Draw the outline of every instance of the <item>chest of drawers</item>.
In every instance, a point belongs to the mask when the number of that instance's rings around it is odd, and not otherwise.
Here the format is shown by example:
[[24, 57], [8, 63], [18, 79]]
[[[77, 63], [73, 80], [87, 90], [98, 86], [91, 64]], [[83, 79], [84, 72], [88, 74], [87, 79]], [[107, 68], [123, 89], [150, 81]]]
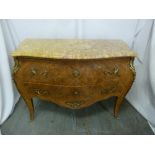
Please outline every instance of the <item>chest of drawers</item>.
[[37, 97], [41, 99], [50, 101], [64, 107], [74, 109], [79, 109], [87, 107], [93, 104], [98, 101], [109, 98], [109, 97], [116, 96], [117, 98], [114, 109], [114, 115], [117, 116], [122, 102], [125, 96], [131, 87], [135, 77], [135, 70], [133, 64], [133, 60], [136, 55], [133, 51], [129, 50], [127, 46], [124, 42], [118, 41], [94, 40], [58, 40], [28, 39], [30, 40], [25, 40], [13, 54], [15, 60], [15, 64], [13, 73], [13, 77], [17, 87], [21, 95], [24, 99], [30, 113], [30, 119], [32, 120], [34, 117], [34, 109], [32, 99], [33, 97]]

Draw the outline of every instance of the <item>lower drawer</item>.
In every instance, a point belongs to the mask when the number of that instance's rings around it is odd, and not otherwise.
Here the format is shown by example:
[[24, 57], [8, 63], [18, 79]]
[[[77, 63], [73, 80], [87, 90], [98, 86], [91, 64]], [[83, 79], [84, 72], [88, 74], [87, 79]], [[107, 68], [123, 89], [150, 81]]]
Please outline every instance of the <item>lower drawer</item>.
[[24, 83], [24, 89], [27, 93], [28, 91], [29, 96], [34, 97], [38, 97], [44, 100], [48, 100], [58, 104], [62, 106], [67, 107], [73, 109], [78, 109], [89, 106], [97, 101], [101, 100], [110, 96], [115, 96], [115, 94], [121, 93], [121, 89], [118, 83], [110, 85], [106, 85], [101, 87], [97, 86], [76, 86], [72, 87], [68, 86], [55, 86], [46, 84], [42, 84]]

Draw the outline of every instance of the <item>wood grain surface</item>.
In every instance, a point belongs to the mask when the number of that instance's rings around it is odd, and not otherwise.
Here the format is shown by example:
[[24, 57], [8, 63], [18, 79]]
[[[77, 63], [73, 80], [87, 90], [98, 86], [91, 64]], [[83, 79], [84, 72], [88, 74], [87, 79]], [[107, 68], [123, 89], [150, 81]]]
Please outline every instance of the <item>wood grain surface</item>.
[[117, 97], [114, 109], [114, 115], [117, 116], [119, 112], [120, 108], [125, 96], [129, 90], [134, 80], [135, 76], [135, 72], [133, 64], [134, 57], [109, 58], [107, 59], [89, 59], [85, 60], [67, 59], [59, 59], [37, 58], [25, 57], [19, 56], [21, 57], [15, 57], [16, 62], [14, 68], [13, 77], [17, 87], [25, 102], [29, 110], [30, 114], [30, 119], [33, 120], [34, 116], [34, 107], [32, 101], [32, 97], [37, 97], [41, 99], [53, 102], [61, 106], [72, 109], [79, 109], [87, 107], [93, 104], [98, 101], [114, 96]]

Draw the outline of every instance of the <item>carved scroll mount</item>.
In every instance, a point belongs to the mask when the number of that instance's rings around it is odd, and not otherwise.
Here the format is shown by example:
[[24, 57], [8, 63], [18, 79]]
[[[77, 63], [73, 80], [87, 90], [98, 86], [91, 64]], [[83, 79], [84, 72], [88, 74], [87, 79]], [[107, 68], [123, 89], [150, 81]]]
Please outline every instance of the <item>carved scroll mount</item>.
[[80, 108], [80, 107], [84, 102], [81, 100], [76, 100], [72, 101], [67, 101], [64, 103], [73, 109], [75, 109]]
[[135, 80], [136, 75], [136, 71], [134, 65], [134, 59], [131, 59], [129, 65], [130, 70], [133, 72], [134, 80]]
[[19, 70], [20, 66], [19, 60], [16, 58], [14, 59], [15, 63], [15, 64], [13, 68], [13, 72], [12, 73], [14, 74]]

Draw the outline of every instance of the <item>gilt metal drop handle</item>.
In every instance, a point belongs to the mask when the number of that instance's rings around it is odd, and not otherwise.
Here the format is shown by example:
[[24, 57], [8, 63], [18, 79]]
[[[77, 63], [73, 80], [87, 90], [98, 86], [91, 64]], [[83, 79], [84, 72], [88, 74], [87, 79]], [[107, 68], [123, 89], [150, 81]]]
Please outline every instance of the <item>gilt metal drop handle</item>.
[[48, 77], [48, 71], [47, 70], [41, 71], [36, 70], [38, 69], [32, 68], [31, 67], [31, 72], [33, 76], [40, 75], [46, 78]]
[[118, 72], [119, 74], [119, 69], [118, 65], [115, 65], [113, 69], [108, 71], [104, 71], [105, 76], [106, 75], [110, 75], [119, 76]]
[[113, 74], [116, 75], [118, 75], [119, 70], [118, 66], [115, 66], [113, 70]]
[[32, 68], [31, 69], [31, 73], [34, 75], [38, 74], [37, 73], [36, 69]]

